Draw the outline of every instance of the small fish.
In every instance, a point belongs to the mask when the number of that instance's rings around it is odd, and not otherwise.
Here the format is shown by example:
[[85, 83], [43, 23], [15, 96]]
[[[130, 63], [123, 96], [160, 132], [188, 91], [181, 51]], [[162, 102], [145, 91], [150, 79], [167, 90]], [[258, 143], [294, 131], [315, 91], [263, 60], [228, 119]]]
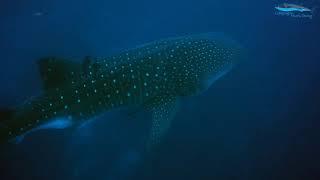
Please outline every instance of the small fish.
[[41, 11], [37, 11], [39, 12], [35, 12], [31, 15], [35, 16], [39, 16], [38, 17], [46, 15], [46, 13]]
[[274, 8], [277, 9], [278, 11], [287, 12], [312, 12], [312, 10], [306, 7], [300, 5], [285, 3], [284, 3]]

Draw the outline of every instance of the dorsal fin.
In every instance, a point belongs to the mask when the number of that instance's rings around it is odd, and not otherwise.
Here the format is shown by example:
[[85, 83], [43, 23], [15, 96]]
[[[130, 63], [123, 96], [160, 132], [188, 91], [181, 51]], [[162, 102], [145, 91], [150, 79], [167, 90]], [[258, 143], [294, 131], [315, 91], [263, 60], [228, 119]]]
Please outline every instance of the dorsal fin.
[[56, 58], [54, 57], [46, 57], [48, 58], [43, 58], [39, 60], [38, 59], [39, 70], [43, 81], [43, 85], [46, 90], [48, 89], [60, 87], [62, 85], [68, 82], [71, 82], [73, 77], [77, 77], [78, 74], [81, 73], [81, 65], [75, 62], [65, 60]]
[[89, 56], [85, 56], [85, 57], [82, 63], [82, 73], [83, 77], [87, 77], [91, 76], [95, 78], [96, 78], [100, 67], [100, 64], [98, 63], [93, 59]]
[[90, 66], [91, 68], [92, 61], [90, 57], [91, 56], [86, 56], [83, 61], [82, 64], [82, 70], [83, 76], [87, 76], [85, 77], [89, 76]]

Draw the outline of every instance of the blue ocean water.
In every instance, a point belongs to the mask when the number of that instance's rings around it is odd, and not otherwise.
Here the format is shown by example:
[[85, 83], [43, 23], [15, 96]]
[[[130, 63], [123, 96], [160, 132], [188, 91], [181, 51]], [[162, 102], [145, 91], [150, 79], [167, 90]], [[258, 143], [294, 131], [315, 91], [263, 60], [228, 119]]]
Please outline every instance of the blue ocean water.
[[[248, 58], [215, 83], [209, 90], [197, 97], [191, 97], [183, 101], [170, 129], [160, 147], [153, 154], [151, 162], [145, 163], [143, 151], [143, 145], [148, 133], [149, 118], [142, 115], [132, 118], [122, 112], [115, 110], [95, 119], [81, 129], [60, 131], [47, 131], [36, 133], [28, 137], [22, 144], [3, 147], [0, 151], [0, 179], [8, 180], [21, 179], [53, 179], [102, 179], [107, 180], [130, 179], [203, 179], [276, 180], [281, 179], [316, 180], [320, 178], [319, 107], [320, 93], [319, 14], [315, 11], [312, 19], [275, 15], [274, 7], [283, 1], [223, 0], [163, 0], [159, 1], [145, 0], [91, 1], [79, 0], [57, 1], [41, 0], [2, 0], [0, 4], [0, 83], [0, 106], [14, 106], [41, 92], [41, 82], [36, 64], [38, 58], [51, 55], [81, 60], [85, 56], [108, 56], [150, 41], [170, 37], [207, 32], [223, 32], [244, 46], [248, 52]], [[312, 7], [320, 6], [320, 1], [297, 2]]]

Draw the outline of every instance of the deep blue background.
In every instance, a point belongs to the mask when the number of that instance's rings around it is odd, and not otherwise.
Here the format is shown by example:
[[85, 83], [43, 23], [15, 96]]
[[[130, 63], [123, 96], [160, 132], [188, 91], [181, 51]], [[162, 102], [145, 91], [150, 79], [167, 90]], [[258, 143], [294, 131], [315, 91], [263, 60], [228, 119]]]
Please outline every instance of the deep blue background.
[[[249, 57], [231, 72], [219, 80], [204, 94], [184, 100], [168, 134], [158, 151], [153, 153], [152, 166], [145, 165], [142, 150], [149, 126], [148, 118], [135, 117], [131, 119], [119, 111], [110, 112], [85, 127], [74, 132], [67, 131], [35, 133], [26, 139], [21, 145], [1, 148], [0, 179], [111, 179], [230, 179], [253, 180], [288, 179], [315, 180], [320, 178], [320, 135], [319, 130], [320, 113], [319, 109], [320, 55], [319, 14], [311, 20], [278, 16], [274, 16], [274, 6], [281, 1], [231, 0], [177, 0], [145, 1], [119, 0], [115, 1], [81, 0], [56, 1], [42, 0], [3, 0], [0, 4], [0, 100], [1, 106], [13, 106], [22, 102], [26, 99], [41, 92], [41, 83], [35, 62], [37, 58], [50, 55], [66, 57], [80, 61], [83, 56], [107, 56], [125, 49], [154, 40], [173, 36], [214, 31], [226, 33], [248, 49]], [[320, 6], [317, 1], [304, 3], [310, 6]], [[42, 12], [43, 16], [35, 16], [36, 12]]]

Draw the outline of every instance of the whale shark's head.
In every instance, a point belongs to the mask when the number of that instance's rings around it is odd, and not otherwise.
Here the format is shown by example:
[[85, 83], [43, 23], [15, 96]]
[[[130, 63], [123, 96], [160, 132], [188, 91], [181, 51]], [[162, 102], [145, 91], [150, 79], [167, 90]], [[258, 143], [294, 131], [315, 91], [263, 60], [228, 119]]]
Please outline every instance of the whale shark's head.
[[185, 81], [185, 86], [179, 86], [179, 90], [180, 94], [184, 95], [197, 94], [209, 88], [212, 83], [228, 72], [243, 59], [243, 48], [237, 43], [231, 39], [222, 34], [216, 33], [208, 33], [206, 34], [197, 35], [186, 38], [182, 44], [184, 45], [185, 49], [180, 50], [178, 53], [178, 57], [183, 60], [184, 64], [179, 71], [182, 72], [182, 71], [186, 74]]

